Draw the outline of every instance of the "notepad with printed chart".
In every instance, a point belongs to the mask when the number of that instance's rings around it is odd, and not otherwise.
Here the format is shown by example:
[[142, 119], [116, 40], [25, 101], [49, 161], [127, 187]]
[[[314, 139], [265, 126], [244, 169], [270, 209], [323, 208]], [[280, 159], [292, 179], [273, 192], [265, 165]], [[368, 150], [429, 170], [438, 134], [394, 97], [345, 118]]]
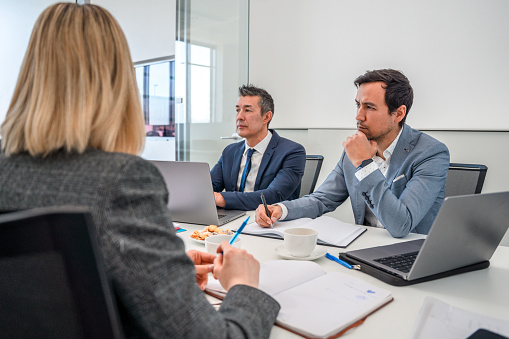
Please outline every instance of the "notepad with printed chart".
[[[274, 298], [282, 306], [276, 321], [276, 325], [303, 336], [315, 338], [326, 338], [339, 336], [347, 330], [360, 324], [369, 315], [394, 299], [389, 291], [373, 286], [359, 279], [343, 273], [337, 272], [326, 273], [321, 266], [311, 261], [283, 260], [278, 260], [265, 263], [261, 267], [259, 288]], [[206, 292], [222, 299], [226, 293], [217, 280], [211, 278], [206, 288]]]
[[314, 219], [308, 218], [303, 218], [287, 221], [276, 221], [274, 228], [264, 228], [253, 222], [249, 224], [244, 228], [243, 233], [246, 234], [276, 238], [283, 238], [283, 232], [285, 229], [302, 227], [303, 228], [310, 228], [316, 230], [318, 233], [318, 244], [323, 245], [345, 248], [353, 241], [367, 230], [361, 227], [346, 223], [328, 216], [322, 216]]

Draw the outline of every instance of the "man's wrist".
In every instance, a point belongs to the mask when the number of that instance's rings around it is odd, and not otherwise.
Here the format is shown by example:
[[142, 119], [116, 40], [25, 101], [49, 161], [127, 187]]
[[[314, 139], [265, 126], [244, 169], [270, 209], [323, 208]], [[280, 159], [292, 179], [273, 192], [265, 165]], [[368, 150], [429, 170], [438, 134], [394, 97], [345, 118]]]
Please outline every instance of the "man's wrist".
[[225, 200], [222, 194], [217, 192], [214, 192], [214, 195], [217, 208], [218, 207], [223, 208], [227, 205], [226, 204]]
[[367, 166], [373, 162], [373, 159], [370, 158], [370, 159], [363, 160], [359, 166], [357, 166], [356, 170], [359, 170]]
[[366, 165], [364, 166], [366, 167], [359, 166], [355, 172], [354, 174], [359, 181], [361, 181], [372, 173], [376, 171], [378, 169], [378, 165], [373, 161], [372, 161]]
[[280, 203], [276, 203], [275, 205], [279, 206], [282, 210], [282, 214], [280, 218], [278, 219], [282, 221], [283, 220], [287, 217], [288, 213], [288, 209], [287, 208], [284, 204]]

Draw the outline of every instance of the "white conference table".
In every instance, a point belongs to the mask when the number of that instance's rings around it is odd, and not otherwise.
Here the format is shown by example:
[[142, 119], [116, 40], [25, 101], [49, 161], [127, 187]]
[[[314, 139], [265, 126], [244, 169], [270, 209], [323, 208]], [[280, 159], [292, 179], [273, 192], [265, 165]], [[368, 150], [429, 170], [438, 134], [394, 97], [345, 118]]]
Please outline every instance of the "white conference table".
[[[338, 271], [355, 276], [369, 283], [391, 291], [394, 300], [386, 306], [368, 317], [363, 324], [346, 332], [342, 337], [349, 338], [410, 338], [412, 331], [425, 297], [430, 296], [457, 307], [473, 312], [504, 320], [509, 321], [509, 247], [499, 246], [490, 261], [490, 267], [486, 269], [408, 286], [400, 287], [389, 285], [362, 272], [348, 269], [324, 257], [314, 260], [328, 272]], [[340, 252], [422, 238], [422, 235], [411, 234], [402, 239], [392, 238], [386, 230], [367, 227], [367, 231], [345, 249], [325, 246], [329, 253], [336, 255]], [[260, 263], [282, 259], [273, 249], [282, 243], [282, 240], [255, 236], [241, 235], [243, 248], [253, 255]], [[178, 233], [184, 241], [187, 250], [194, 249], [205, 251], [204, 246], [190, 238], [190, 234], [195, 230], [201, 230], [205, 226], [180, 223], [187, 231]], [[274, 325], [270, 338], [276, 339], [283, 338], [302, 338], [294, 334]], [[221, 227], [228, 229], [236, 229], [246, 217], [244, 216]], [[254, 221], [254, 212], [249, 211], [247, 215], [251, 216], [250, 221]]]

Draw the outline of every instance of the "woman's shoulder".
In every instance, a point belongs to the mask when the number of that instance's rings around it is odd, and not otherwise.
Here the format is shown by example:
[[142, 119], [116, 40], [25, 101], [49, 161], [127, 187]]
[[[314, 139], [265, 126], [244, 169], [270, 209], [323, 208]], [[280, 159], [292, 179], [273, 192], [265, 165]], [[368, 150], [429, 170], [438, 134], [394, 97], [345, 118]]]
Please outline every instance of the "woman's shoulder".
[[138, 156], [125, 153], [111, 152], [107, 152], [95, 149], [88, 149], [80, 156], [82, 162], [89, 168], [95, 170], [100, 170], [113, 174], [129, 173], [131, 175], [155, 175], [159, 176], [159, 172], [154, 164]]
[[136, 155], [124, 153], [116, 152], [108, 152], [96, 149], [89, 148], [83, 153], [78, 156], [81, 157], [86, 161], [90, 161], [95, 164], [103, 164], [122, 165], [129, 164], [127, 165], [135, 164], [141, 166], [151, 166], [152, 164], [148, 161]]

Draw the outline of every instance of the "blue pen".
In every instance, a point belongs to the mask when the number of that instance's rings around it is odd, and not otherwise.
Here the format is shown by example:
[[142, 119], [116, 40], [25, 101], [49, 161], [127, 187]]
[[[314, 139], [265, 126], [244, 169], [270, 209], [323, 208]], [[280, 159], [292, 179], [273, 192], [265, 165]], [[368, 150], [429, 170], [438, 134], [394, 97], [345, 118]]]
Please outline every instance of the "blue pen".
[[233, 244], [246, 225], [250, 217], [248, 216], [244, 221], [240, 227], [239, 227], [234, 236], [230, 239], [229, 244], [232, 245], [234, 245]]
[[326, 257], [329, 259], [338, 263], [349, 269], [360, 269], [360, 266], [358, 265], [352, 265], [334, 256], [329, 253], [326, 253]]

